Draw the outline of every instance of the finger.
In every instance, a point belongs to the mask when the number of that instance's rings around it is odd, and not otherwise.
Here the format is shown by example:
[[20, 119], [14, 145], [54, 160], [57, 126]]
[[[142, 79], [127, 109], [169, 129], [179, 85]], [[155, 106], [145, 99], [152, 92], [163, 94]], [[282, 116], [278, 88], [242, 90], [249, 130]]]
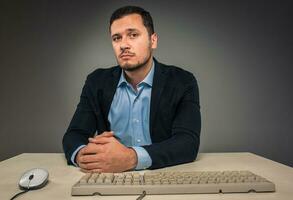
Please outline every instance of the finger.
[[77, 161], [78, 166], [80, 166], [84, 167], [84, 165], [91, 163], [97, 163], [95, 164], [99, 163], [97, 164], [104, 163], [105, 161], [105, 154], [103, 153], [97, 153], [99, 154], [89, 155], [90, 154], [86, 155], [80, 156]]
[[84, 169], [80, 167], [80, 170], [85, 173], [91, 173], [91, 171], [89, 170]]
[[112, 131], [107, 131], [103, 132], [103, 133], [96, 136], [94, 138], [106, 137], [110, 137], [114, 136], [114, 132]]
[[99, 161], [99, 157], [95, 154], [86, 154], [82, 156], [79, 158], [79, 163], [83, 163], [83, 164], [87, 163], [91, 163], [98, 162]]
[[79, 167], [82, 169], [87, 170], [100, 169], [101, 168], [100, 165], [102, 165], [98, 162], [93, 162], [95, 163], [79, 163]]
[[93, 169], [91, 170], [90, 171], [90, 172], [95, 173], [100, 173], [104, 171], [101, 169]]
[[99, 138], [89, 138], [89, 142], [91, 143], [98, 144], [104, 144], [108, 143], [113, 142], [114, 137], [101, 137]]
[[102, 171], [102, 169], [97, 169], [99, 168], [95, 169], [90, 169], [92, 170], [89, 169], [79, 168], [80, 170], [81, 171], [85, 173], [101, 173]]
[[112, 131], [108, 132], [103, 132], [102, 134], [96, 135], [96, 136], [92, 138], [93, 137], [88, 138], [88, 139], [91, 143], [92, 140], [90, 139], [97, 139], [103, 137], [114, 137], [114, 132]]
[[81, 151], [81, 155], [92, 154], [96, 154], [102, 152], [103, 149], [101, 148], [103, 147], [95, 143], [88, 143], [85, 147], [80, 150]]
[[104, 171], [101, 169], [96, 169], [88, 170], [81, 168], [80, 169], [81, 171], [85, 173], [101, 173]]

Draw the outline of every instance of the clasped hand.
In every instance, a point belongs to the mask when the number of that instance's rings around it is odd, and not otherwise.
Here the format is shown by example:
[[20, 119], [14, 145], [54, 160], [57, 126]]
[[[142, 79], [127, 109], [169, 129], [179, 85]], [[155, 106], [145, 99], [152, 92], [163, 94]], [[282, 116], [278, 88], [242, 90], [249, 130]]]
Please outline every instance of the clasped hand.
[[99, 135], [98, 135], [93, 138], [89, 138], [89, 143], [79, 151], [76, 157], [76, 162], [83, 172], [121, 172], [133, 169], [137, 166], [137, 155], [133, 148], [129, 148], [120, 143], [114, 136], [114, 132], [105, 132]]

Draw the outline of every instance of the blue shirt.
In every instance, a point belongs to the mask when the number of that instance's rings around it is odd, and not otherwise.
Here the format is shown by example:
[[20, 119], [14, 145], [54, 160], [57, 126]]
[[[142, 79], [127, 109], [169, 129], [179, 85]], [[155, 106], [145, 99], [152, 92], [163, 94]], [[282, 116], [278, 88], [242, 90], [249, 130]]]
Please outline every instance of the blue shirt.
[[[116, 138], [123, 144], [128, 147], [132, 147], [136, 152], [138, 160], [137, 163], [136, 170], [148, 168], [153, 163], [147, 151], [141, 146], [144, 145], [148, 145], [152, 143], [150, 136], [149, 126], [150, 112], [150, 107], [152, 86], [155, 66], [153, 61], [153, 63], [150, 71], [147, 75], [144, 80], [140, 82], [137, 86], [137, 90], [134, 89], [131, 84], [127, 82], [124, 72], [122, 71], [117, 87], [116, 91], [114, 95], [108, 116], [108, 119], [111, 125], [111, 129], [114, 133]], [[83, 146], [78, 147], [72, 155], [71, 160], [74, 164], [76, 164], [74, 161], [76, 154]]]

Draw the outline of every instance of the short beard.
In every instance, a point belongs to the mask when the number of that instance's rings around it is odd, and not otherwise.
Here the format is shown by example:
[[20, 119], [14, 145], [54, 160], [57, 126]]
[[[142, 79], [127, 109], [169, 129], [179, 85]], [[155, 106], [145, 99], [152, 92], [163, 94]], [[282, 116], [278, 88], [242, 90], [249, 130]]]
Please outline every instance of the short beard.
[[127, 64], [123, 66], [121, 66], [122, 69], [126, 71], [131, 72], [138, 70], [146, 65], [151, 58], [151, 52], [148, 57], [144, 60], [142, 60], [144, 61], [140, 63], [138, 62], [137, 64], [133, 65], [129, 65]]

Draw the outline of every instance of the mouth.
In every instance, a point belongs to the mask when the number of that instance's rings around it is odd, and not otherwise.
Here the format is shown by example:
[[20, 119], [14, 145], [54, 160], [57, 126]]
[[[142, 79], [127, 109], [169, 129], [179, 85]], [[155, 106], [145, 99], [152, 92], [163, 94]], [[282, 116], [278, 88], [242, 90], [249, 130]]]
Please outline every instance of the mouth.
[[124, 59], [128, 59], [134, 56], [134, 54], [130, 54], [124, 53], [126, 54], [122, 54], [121, 53], [120, 58]]

